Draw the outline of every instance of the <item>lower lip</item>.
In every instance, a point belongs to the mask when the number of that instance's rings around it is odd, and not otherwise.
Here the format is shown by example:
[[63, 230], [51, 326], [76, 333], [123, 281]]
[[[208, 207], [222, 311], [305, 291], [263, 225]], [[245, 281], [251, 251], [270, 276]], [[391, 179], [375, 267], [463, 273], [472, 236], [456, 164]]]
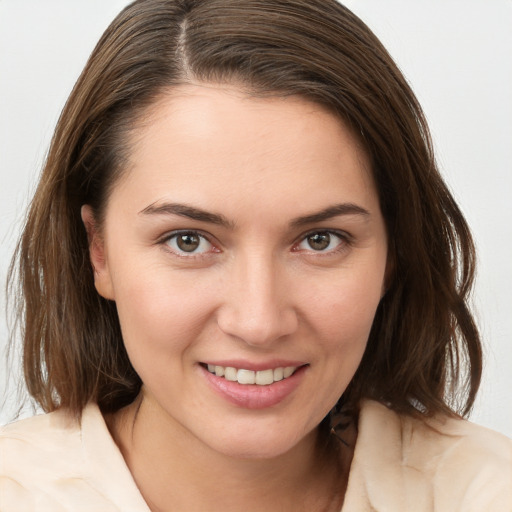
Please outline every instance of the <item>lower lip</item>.
[[287, 397], [293, 393], [300, 383], [306, 370], [307, 365], [301, 367], [296, 370], [293, 375], [287, 378], [269, 385], [242, 385], [237, 382], [229, 381], [222, 377], [218, 377], [207, 370], [203, 366], [199, 365], [200, 370], [202, 371], [208, 383], [215, 392], [232, 404], [242, 408], [251, 409], [263, 409], [277, 405]]

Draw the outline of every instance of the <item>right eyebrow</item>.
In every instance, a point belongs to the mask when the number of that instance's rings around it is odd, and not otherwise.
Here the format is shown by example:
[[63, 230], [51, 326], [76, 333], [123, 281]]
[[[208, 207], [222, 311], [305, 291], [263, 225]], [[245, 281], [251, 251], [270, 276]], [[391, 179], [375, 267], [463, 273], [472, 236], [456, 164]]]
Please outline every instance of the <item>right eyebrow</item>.
[[183, 204], [177, 203], [160, 203], [156, 202], [148, 206], [138, 213], [140, 214], [147, 215], [175, 215], [199, 221], [206, 222], [222, 226], [229, 229], [234, 229], [234, 224], [223, 216], [224, 215], [217, 214]]

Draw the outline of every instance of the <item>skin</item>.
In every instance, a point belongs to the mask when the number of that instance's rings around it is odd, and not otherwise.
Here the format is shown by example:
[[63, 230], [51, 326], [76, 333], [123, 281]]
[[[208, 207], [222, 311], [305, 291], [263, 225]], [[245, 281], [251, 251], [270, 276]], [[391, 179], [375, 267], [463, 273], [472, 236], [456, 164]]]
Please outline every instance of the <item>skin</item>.
[[[348, 128], [324, 108], [301, 98], [254, 98], [233, 87], [204, 84], [182, 86], [162, 95], [133, 134], [130, 165], [113, 190], [107, 206], [104, 225], [98, 231], [90, 207], [84, 206], [82, 216], [88, 231], [97, 292], [116, 302], [127, 352], [144, 385], [139, 400], [106, 420], [144, 497], [153, 510], [340, 510], [352, 453], [320, 450], [316, 428], [347, 387], [361, 360], [378, 303], [384, 293], [387, 255], [387, 236], [367, 155]], [[266, 366], [277, 360], [298, 361], [305, 365], [292, 392], [274, 406], [254, 409], [233, 404], [209, 386], [202, 362], [230, 360]], [[211, 216], [196, 220], [171, 211], [170, 204], [186, 205], [222, 217], [224, 224], [213, 222]], [[181, 251], [175, 230], [193, 231], [200, 244], [195, 252]], [[310, 216], [337, 206], [321, 220]], [[319, 237], [327, 246], [313, 244]]]

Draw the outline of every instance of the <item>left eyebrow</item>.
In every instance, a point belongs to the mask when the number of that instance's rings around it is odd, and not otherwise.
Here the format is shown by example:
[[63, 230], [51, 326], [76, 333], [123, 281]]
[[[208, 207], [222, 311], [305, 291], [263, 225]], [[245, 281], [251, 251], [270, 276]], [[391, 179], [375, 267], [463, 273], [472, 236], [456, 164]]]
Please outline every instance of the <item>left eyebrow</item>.
[[341, 203], [343, 204], [334, 205], [326, 208], [318, 212], [295, 218], [290, 223], [290, 228], [299, 228], [309, 224], [321, 222], [338, 216], [357, 215], [366, 218], [370, 217], [370, 212], [362, 207], [352, 203]]

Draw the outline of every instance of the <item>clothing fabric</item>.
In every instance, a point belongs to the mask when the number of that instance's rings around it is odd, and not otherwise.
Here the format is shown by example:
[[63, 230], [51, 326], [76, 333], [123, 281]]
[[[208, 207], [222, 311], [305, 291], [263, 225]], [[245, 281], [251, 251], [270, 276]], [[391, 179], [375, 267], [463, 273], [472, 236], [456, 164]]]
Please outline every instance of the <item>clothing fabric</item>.
[[[362, 405], [358, 426], [358, 435], [342, 512], [495, 512], [512, 511], [512, 441], [505, 436], [463, 420], [443, 418], [426, 422], [399, 415], [377, 402], [365, 401]], [[84, 409], [81, 424], [64, 410], [23, 420], [0, 429], [0, 512], [114, 512], [150, 512], [118, 448], [111, 436], [97, 405], [90, 404]]]

